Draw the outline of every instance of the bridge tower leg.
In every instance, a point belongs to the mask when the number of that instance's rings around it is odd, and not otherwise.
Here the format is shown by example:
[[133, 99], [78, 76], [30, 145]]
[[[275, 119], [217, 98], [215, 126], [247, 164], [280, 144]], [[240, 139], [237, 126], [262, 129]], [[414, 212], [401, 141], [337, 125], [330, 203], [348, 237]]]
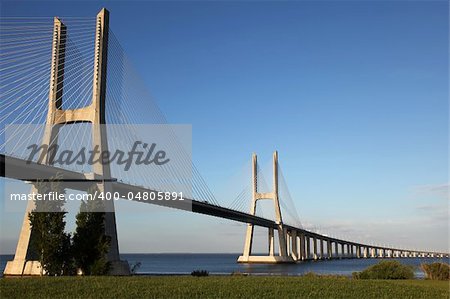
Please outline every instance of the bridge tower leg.
[[[51, 123], [51, 116], [57, 109], [61, 109], [62, 105], [61, 99], [63, 88], [64, 65], [65, 61], [66, 35], [66, 27], [59, 18], [55, 17], [53, 27], [52, 51], [51, 72], [50, 76], [49, 97], [47, 123]], [[29, 219], [29, 213], [33, 211], [36, 205], [34, 201], [28, 201], [27, 206], [23, 220], [18, 242], [13, 261], [8, 261], [4, 271], [4, 275], [42, 275], [42, 269], [39, 261], [33, 261], [33, 254], [29, 248], [29, 244], [31, 236], [31, 227]], [[49, 149], [44, 155], [44, 162], [49, 165], [53, 164], [53, 160], [55, 153], [52, 146], [57, 143], [57, 137], [59, 126], [48, 126], [45, 130], [42, 142], [43, 145], [48, 145]], [[31, 193], [37, 193], [38, 191], [35, 185], [31, 184]]]
[[[48, 152], [44, 154], [45, 164], [52, 165], [57, 150], [52, 151], [52, 145], [57, 145], [59, 129], [64, 125], [70, 125], [76, 123], [87, 122], [92, 124], [92, 146], [99, 150], [94, 160], [100, 162], [93, 164], [93, 174], [86, 174], [86, 178], [111, 178], [110, 169], [108, 163], [101, 163], [100, 153], [106, 151], [108, 148], [105, 124], [106, 120], [105, 107], [107, 58], [109, 23], [109, 12], [104, 8], [97, 14], [96, 23], [93, 80], [93, 93], [91, 105], [73, 110], [63, 110], [62, 103], [63, 83], [67, 28], [58, 17], [54, 19], [49, 99], [46, 123], [42, 144], [50, 146]], [[8, 262], [4, 272], [5, 275], [42, 275], [42, 269], [40, 263], [30, 259], [32, 255], [29, 245], [31, 233], [31, 228], [28, 218], [28, 213], [34, 209], [35, 205], [33, 201], [29, 201], [25, 214], [14, 260]], [[107, 256], [108, 260], [111, 264], [111, 275], [126, 275], [130, 274], [128, 262], [120, 260], [114, 207], [114, 201], [106, 201], [110, 206], [106, 207], [105, 220], [105, 235], [110, 236], [110, 246]], [[94, 183], [100, 192], [111, 192], [111, 183], [102, 181]], [[32, 185], [32, 192], [37, 192], [36, 188]]]
[[[257, 183], [258, 178], [257, 175], [257, 155], [253, 153], [252, 160], [252, 201], [250, 211], [250, 215], [255, 215], [257, 202], [260, 200], [272, 200], [274, 204], [275, 214], [276, 229], [278, 233], [279, 255], [271, 254], [273, 251], [273, 246], [269, 245], [269, 256], [260, 256], [252, 255], [252, 249], [254, 233], [254, 226], [252, 223], [248, 223], [243, 254], [238, 259], [238, 263], [292, 263], [296, 261], [288, 253], [288, 234], [282, 220], [281, 210], [279, 201], [278, 186], [278, 155], [276, 150], [273, 155], [273, 188], [272, 192], [266, 193], [262, 193], [258, 192]], [[270, 237], [268, 242], [271, 244]], [[269, 229], [269, 236], [270, 234], [270, 227]]]

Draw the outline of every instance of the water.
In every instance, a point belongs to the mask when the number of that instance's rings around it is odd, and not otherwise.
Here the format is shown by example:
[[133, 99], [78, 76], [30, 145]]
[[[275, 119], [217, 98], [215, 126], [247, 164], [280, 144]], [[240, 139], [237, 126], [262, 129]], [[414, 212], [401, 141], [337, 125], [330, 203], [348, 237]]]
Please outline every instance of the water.
[[[300, 275], [312, 272], [319, 274], [336, 274], [340, 275], [351, 276], [352, 272], [360, 271], [371, 265], [378, 263], [381, 259], [351, 259], [320, 261], [310, 261], [293, 264], [238, 264], [236, 261], [240, 254], [122, 254], [122, 259], [128, 261], [132, 266], [140, 261], [141, 265], [135, 273], [142, 274], [189, 274], [194, 270], [207, 270], [211, 274], [230, 274], [234, 272], [248, 273], [256, 275]], [[424, 274], [419, 267], [421, 263], [429, 263], [439, 261], [449, 262], [449, 259], [426, 258], [407, 258], [403, 259], [398, 259], [401, 263], [414, 266], [415, 268], [415, 274], [417, 278], [423, 278]], [[0, 273], [2, 273], [7, 261], [12, 259], [13, 255], [0, 255]]]

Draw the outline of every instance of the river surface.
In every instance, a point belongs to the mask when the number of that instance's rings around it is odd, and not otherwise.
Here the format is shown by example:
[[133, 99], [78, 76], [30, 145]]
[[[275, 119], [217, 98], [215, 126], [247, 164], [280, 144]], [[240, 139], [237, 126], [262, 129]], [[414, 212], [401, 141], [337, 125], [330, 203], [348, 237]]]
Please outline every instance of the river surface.
[[[371, 265], [378, 263], [381, 259], [350, 259], [319, 261], [310, 261], [293, 264], [238, 264], [236, 261], [240, 254], [121, 254], [122, 260], [127, 260], [131, 266], [140, 263], [140, 267], [136, 267], [136, 273], [141, 274], [189, 274], [195, 270], [207, 270], [211, 274], [230, 274], [234, 272], [248, 273], [256, 275], [301, 275], [311, 272], [319, 274], [336, 274], [340, 275], [351, 276], [352, 272], [360, 271]], [[424, 274], [420, 269], [420, 264], [441, 261], [449, 263], [449, 259], [425, 258], [405, 258], [397, 260], [405, 264], [415, 266], [415, 274], [417, 278], [423, 278]], [[0, 255], [0, 269], [2, 274], [7, 261], [12, 259], [13, 255]]]

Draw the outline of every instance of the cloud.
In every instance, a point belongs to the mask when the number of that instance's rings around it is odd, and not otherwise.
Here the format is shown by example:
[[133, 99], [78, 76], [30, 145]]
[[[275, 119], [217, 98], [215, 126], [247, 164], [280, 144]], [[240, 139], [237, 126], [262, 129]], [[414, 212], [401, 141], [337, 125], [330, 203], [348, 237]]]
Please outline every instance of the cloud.
[[425, 217], [428, 221], [434, 222], [436, 223], [444, 221], [448, 221], [450, 218], [450, 212], [449, 207], [447, 203], [441, 203], [437, 204], [426, 204], [417, 206], [416, 209], [418, 210], [419, 216]]
[[435, 184], [419, 185], [414, 187], [414, 193], [419, 196], [431, 196], [436, 197], [442, 199], [450, 199], [449, 194], [449, 188], [450, 184], [448, 183], [445, 183], [441, 184]]

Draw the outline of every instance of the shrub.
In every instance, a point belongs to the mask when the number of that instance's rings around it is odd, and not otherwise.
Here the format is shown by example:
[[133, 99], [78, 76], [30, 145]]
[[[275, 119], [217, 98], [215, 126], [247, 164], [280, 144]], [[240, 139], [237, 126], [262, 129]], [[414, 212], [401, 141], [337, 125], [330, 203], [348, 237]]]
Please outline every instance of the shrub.
[[381, 261], [380, 263], [371, 266], [361, 272], [354, 272], [352, 275], [353, 278], [358, 279], [414, 279], [414, 269], [412, 266], [404, 265], [397, 261]]
[[449, 280], [450, 278], [450, 265], [445, 263], [439, 262], [434, 262], [436, 263], [426, 264], [422, 264], [421, 267], [426, 276], [426, 279], [437, 280]]
[[[110, 271], [111, 265], [107, 259], [107, 255], [110, 246], [111, 238], [105, 234], [105, 215], [103, 203], [97, 197], [95, 200], [81, 201], [79, 213], [76, 216], [76, 230], [73, 236], [72, 249], [76, 267], [80, 269], [83, 275], [105, 275]], [[89, 188], [88, 193], [94, 195], [97, 190], [96, 185]]]
[[[30, 248], [30, 255], [41, 263], [40, 275], [56, 276], [73, 274], [74, 270], [71, 254], [71, 235], [65, 232], [65, 217], [67, 212], [64, 209], [65, 201], [37, 200], [34, 208], [28, 215], [29, 222], [31, 227]], [[48, 194], [51, 192], [64, 195], [65, 191], [60, 182], [62, 175], [58, 173], [47, 182], [43, 181], [39, 181], [35, 184], [38, 194]]]
[[196, 271], [192, 271], [191, 274], [193, 276], [200, 277], [204, 276], [208, 276], [209, 274], [209, 272], [205, 270], [194, 270]]

